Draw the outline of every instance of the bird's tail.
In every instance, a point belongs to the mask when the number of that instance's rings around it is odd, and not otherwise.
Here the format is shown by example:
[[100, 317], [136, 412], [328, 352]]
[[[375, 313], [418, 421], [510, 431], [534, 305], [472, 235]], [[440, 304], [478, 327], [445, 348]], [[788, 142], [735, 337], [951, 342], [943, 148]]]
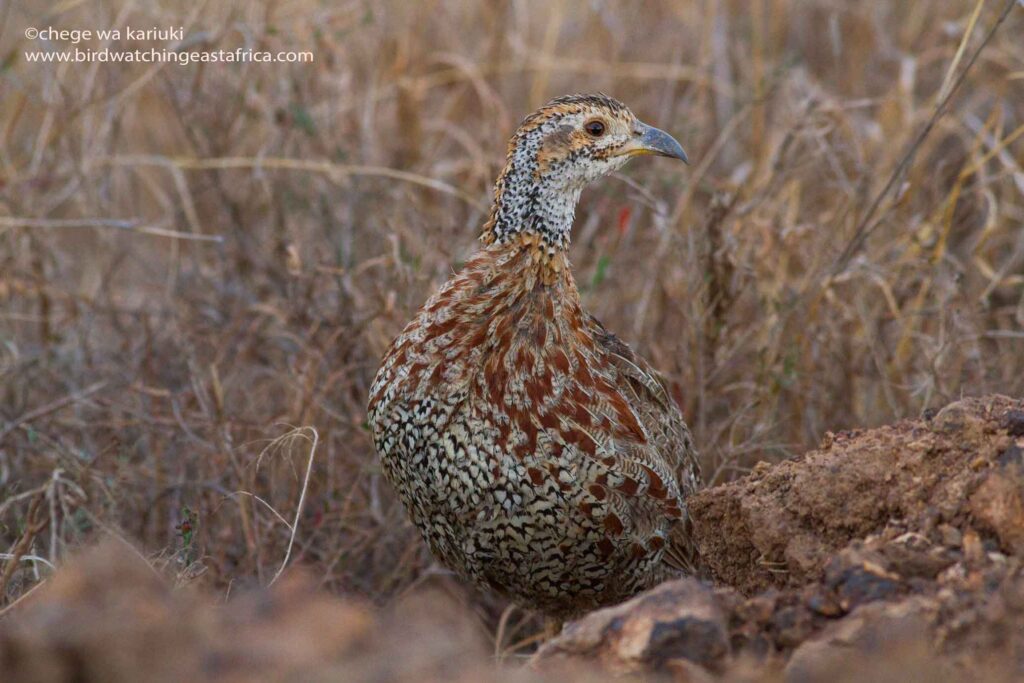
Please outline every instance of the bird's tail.
[[669, 567], [683, 574], [691, 576], [701, 576], [705, 574], [697, 546], [694, 539], [692, 524], [687, 516], [673, 527], [670, 533], [663, 561]]

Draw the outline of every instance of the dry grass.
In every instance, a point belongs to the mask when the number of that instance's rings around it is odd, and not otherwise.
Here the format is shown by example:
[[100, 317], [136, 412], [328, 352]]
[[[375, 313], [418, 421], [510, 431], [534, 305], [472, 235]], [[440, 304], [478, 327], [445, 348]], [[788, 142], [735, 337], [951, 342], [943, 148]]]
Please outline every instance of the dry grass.
[[[438, 573], [381, 477], [364, 424], [365, 393], [384, 348], [430, 291], [472, 251], [508, 136], [521, 116], [552, 96], [575, 91], [605, 90], [684, 142], [694, 165], [641, 161], [584, 194], [571, 253], [587, 306], [665, 372], [703, 450], [707, 473], [718, 482], [814, 445], [825, 431], [884, 423], [971, 393], [1024, 393], [1024, 9], [1013, 12], [979, 56], [913, 155], [908, 154], [1003, 10], [1006, 2], [682, 1], [673, 3], [565, 2], [424, 3], [293, 0], [268, 4], [85, 2], [16, 3], [0, 7], [0, 491], [1, 606], [27, 591], [76, 544], [105, 529], [135, 540], [185, 580], [222, 587], [271, 581], [285, 557], [312, 567], [328, 588], [384, 600]], [[183, 26], [193, 49], [313, 50], [315, 64], [175, 65], [27, 64], [24, 26], [70, 28]], [[320, 435], [308, 487], [303, 484], [312, 444], [293, 435], [260, 463], [264, 447], [298, 425]], [[476, 602], [508, 643], [528, 636], [499, 605]]]

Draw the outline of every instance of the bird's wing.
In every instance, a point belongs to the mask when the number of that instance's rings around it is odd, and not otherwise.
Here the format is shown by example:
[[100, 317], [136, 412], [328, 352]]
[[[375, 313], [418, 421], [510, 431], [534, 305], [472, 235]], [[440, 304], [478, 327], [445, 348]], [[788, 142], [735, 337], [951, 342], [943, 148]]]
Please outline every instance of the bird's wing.
[[591, 316], [590, 327], [596, 341], [606, 352], [618, 375], [618, 384], [647, 433], [648, 443], [643, 447], [632, 448], [632, 456], [644, 460], [652, 460], [674, 474], [681, 500], [683, 514], [680, 522], [672, 528], [665, 559], [670, 566], [692, 573], [695, 568], [695, 550], [690, 539], [690, 523], [684, 501], [701, 486], [701, 474], [698, 455], [693, 438], [677, 406], [669, 394], [664, 381], [649, 365], [646, 361]]

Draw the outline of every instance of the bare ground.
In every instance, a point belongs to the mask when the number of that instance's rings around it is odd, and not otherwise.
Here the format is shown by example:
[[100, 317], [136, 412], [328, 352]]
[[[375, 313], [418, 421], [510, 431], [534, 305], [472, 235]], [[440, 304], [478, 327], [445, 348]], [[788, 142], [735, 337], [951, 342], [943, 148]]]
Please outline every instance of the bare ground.
[[955, 680], [985, 672], [984, 680], [1013, 679], [1024, 672], [1024, 402], [1000, 396], [954, 402], [926, 419], [900, 421], [892, 426], [827, 435], [821, 448], [777, 465], [760, 465], [745, 479], [703, 491], [690, 503], [700, 546], [715, 586], [691, 578], [666, 584], [623, 605], [589, 615], [543, 647], [540, 659], [597, 658], [614, 671], [669, 669], [736, 674], [769, 671], [787, 680], [880, 680], [912, 672], [931, 678]]
[[93, 548], [4, 612], [0, 625], [0, 672], [11, 681], [246, 680], [559, 680], [657, 672], [680, 679], [893, 680], [898, 673], [948, 681], [979, 674], [987, 680], [1010, 680], [1024, 671], [1024, 401], [994, 396], [958, 401], [928, 417], [874, 429], [828, 435], [821, 448], [777, 465], [762, 465], [744, 479], [703, 491], [690, 504], [709, 579], [672, 581], [621, 605], [590, 614], [544, 644], [527, 669], [514, 659], [495, 666], [494, 653], [471, 616], [449, 597], [425, 588], [384, 609], [323, 593], [301, 570], [290, 571], [271, 588], [248, 591], [224, 601], [193, 586], [176, 587], [123, 542], [110, 540]]

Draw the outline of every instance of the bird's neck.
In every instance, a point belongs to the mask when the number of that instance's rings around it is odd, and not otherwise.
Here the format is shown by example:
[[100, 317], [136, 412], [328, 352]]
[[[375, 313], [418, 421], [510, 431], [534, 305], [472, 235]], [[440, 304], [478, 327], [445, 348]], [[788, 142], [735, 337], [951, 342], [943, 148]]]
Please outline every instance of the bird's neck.
[[567, 250], [573, 221], [582, 186], [567, 186], [550, 177], [539, 174], [537, 158], [527, 152], [511, 154], [507, 165], [498, 178], [495, 188], [495, 199], [481, 238], [487, 245], [520, 244], [524, 239], [533, 244], [549, 258]]
[[486, 322], [501, 310], [513, 317], [537, 312], [552, 306], [560, 310], [579, 306], [579, 294], [565, 251], [559, 251], [549, 258], [539, 249], [536, 238], [529, 234], [523, 234], [509, 243], [486, 245], [466, 263], [462, 270], [446, 284], [447, 292], [446, 299], [460, 309], [465, 307], [466, 318]]

